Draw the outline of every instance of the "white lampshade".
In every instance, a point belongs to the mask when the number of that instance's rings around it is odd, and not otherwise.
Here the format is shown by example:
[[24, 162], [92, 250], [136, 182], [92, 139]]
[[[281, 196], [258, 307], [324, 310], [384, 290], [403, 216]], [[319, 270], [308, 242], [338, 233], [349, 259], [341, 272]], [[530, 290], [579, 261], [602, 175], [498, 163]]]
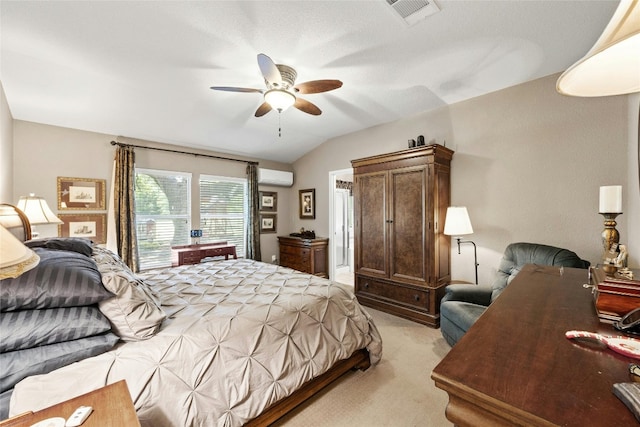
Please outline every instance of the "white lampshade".
[[448, 207], [445, 221], [444, 234], [448, 235], [457, 236], [472, 234], [473, 230], [468, 213], [467, 208], [465, 207]]
[[599, 209], [599, 213], [622, 213], [622, 185], [616, 185], [612, 186], [600, 186]]
[[277, 110], [281, 112], [284, 111], [295, 103], [296, 99], [295, 95], [288, 91], [283, 89], [274, 89], [267, 91], [264, 95], [264, 99], [272, 108]]
[[31, 225], [46, 224], [62, 224], [63, 222], [52, 212], [44, 198], [35, 195], [32, 193], [27, 196], [21, 196], [16, 206], [25, 213]]
[[0, 279], [13, 278], [17, 277], [21, 274], [35, 267], [39, 261], [39, 256], [26, 246], [4, 227], [0, 225]]
[[556, 86], [558, 92], [565, 95], [589, 97], [626, 94], [640, 92], [640, 0], [622, 0], [609, 23], [600, 37], [588, 53], [560, 76]]

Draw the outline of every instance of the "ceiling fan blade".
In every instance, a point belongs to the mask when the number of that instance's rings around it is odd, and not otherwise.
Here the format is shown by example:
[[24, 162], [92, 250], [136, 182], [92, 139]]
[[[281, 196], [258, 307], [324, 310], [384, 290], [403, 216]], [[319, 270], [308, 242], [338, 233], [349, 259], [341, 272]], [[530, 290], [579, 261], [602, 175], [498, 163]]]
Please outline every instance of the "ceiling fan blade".
[[215, 90], [233, 92], [253, 93], [255, 92], [259, 93], [263, 93], [263, 91], [258, 89], [250, 88], [229, 87], [221, 86], [212, 86], [211, 89]]
[[294, 86], [295, 91], [302, 94], [309, 94], [325, 92], [340, 88], [344, 84], [339, 80], [316, 80], [302, 83]]
[[320, 115], [322, 112], [317, 106], [312, 103], [301, 98], [297, 97], [295, 102], [293, 106], [298, 109], [306, 113], [313, 115]]
[[266, 55], [261, 53], [257, 56], [259, 68], [267, 83], [275, 87], [279, 87], [282, 86], [282, 77], [280, 72], [271, 58]]
[[260, 107], [256, 110], [255, 115], [255, 117], [260, 117], [272, 110], [272, 109], [271, 105], [266, 102], [260, 105]]

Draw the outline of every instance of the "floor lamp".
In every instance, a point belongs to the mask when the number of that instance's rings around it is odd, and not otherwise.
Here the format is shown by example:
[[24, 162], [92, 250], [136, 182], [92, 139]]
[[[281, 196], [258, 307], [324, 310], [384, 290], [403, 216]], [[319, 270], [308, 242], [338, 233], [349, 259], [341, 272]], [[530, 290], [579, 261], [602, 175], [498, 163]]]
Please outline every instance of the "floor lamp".
[[460, 254], [460, 244], [469, 243], [473, 245], [474, 249], [475, 284], [478, 284], [478, 272], [477, 251], [476, 244], [472, 241], [468, 240], [464, 241], [460, 236], [465, 235], [472, 234], [473, 230], [466, 207], [448, 207], [446, 216], [444, 230], [445, 235], [455, 236], [458, 246], [458, 254]]

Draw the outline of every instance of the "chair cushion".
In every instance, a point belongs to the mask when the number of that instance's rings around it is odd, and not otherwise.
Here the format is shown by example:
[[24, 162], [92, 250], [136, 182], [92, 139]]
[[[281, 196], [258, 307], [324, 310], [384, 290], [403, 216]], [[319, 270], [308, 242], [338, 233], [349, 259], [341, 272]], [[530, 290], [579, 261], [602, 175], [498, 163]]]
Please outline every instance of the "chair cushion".
[[464, 284], [452, 284], [445, 287], [445, 294], [440, 302], [453, 301], [461, 301], [481, 305], [488, 306], [491, 302], [492, 288], [486, 285]]
[[440, 320], [441, 332], [446, 341], [452, 346], [457, 342], [484, 312], [487, 307], [485, 306], [459, 301], [446, 301], [441, 304]]

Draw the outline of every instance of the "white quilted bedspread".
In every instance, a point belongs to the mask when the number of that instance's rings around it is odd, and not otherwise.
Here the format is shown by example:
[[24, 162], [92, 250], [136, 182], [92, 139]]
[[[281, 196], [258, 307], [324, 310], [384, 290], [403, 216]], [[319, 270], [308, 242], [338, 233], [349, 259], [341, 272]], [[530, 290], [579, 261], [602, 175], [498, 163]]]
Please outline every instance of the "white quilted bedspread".
[[11, 407], [12, 414], [39, 409], [125, 378], [142, 426], [239, 426], [257, 416], [270, 405], [293, 392], [305, 382], [323, 373], [337, 361], [348, 357], [357, 349], [368, 348], [373, 365], [380, 360], [382, 348], [380, 336], [370, 317], [358, 303], [353, 293], [343, 286], [327, 280], [278, 266], [247, 260], [229, 260], [158, 270], [140, 274], [159, 294], [167, 317], [158, 334], [145, 341], [121, 343], [107, 353], [75, 363], [48, 374], [25, 379], [15, 387]]

